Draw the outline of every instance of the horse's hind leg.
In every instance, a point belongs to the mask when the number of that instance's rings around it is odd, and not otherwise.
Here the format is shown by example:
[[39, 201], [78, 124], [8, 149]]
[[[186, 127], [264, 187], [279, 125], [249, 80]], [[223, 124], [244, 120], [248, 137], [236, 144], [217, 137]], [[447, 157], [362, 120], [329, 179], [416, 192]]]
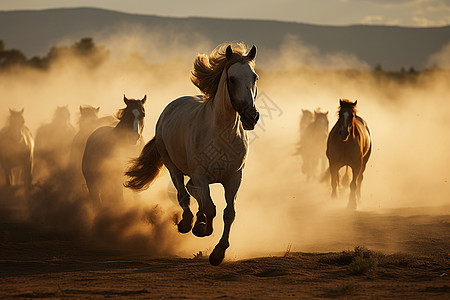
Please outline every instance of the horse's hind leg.
[[193, 234], [199, 237], [202, 237], [211, 235], [213, 231], [213, 220], [216, 215], [216, 208], [214, 204], [210, 195], [209, 183], [208, 183], [207, 179], [202, 176], [193, 176], [189, 181], [187, 185], [188, 190], [191, 195], [196, 199], [199, 205], [199, 209], [197, 213], [197, 218], [193, 230]]
[[170, 171], [171, 178], [177, 190], [177, 199], [179, 204], [183, 210], [182, 219], [178, 224], [178, 231], [181, 233], [187, 233], [192, 229], [193, 225], [193, 214], [190, 209], [190, 197], [188, 193], [184, 184], [184, 175], [181, 171], [173, 173], [174, 172]]
[[229, 237], [231, 226], [235, 218], [235, 201], [237, 192], [240, 186], [241, 181], [242, 177], [242, 171], [239, 171], [229, 181], [223, 184], [225, 191], [225, 197], [227, 205], [223, 212], [224, 228], [223, 234], [220, 240], [209, 257], [210, 264], [217, 266], [222, 262], [225, 255], [225, 251], [229, 246]]
[[178, 231], [181, 233], [188, 233], [192, 229], [193, 223], [193, 215], [190, 209], [190, 197], [188, 193], [184, 184], [184, 175], [173, 163], [170, 159], [166, 151], [160, 151], [165, 165], [169, 171], [172, 181], [177, 191], [177, 199], [179, 204], [183, 210], [182, 219], [178, 224]]

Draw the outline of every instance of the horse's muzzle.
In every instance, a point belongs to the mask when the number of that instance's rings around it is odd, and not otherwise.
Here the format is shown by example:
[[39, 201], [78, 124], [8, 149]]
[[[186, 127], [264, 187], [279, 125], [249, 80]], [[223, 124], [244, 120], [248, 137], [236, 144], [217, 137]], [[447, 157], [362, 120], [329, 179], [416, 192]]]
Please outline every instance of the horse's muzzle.
[[243, 127], [246, 130], [253, 130], [255, 127], [259, 119], [259, 113], [256, 109], [252, 108], [253, 109], [248, 109], [246, 110], [241, 114], [240, 115]]

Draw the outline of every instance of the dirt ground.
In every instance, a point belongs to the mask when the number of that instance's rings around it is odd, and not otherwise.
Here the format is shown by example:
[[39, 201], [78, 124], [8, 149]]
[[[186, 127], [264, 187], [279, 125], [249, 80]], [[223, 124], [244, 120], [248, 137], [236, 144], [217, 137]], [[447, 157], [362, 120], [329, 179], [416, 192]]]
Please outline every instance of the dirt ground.
[[[259, 257], [235, 260], [228, 258], [218, 267], [211, 267], [205, 254], [190, 258], [151, 256], [145, 253], [111, 250], [107, 247], [93, 246], [85, 238], [74, 239], [51, 230], [41, 228], [39, 224], [14, 221], [11, 212], [2, 207], [0, 217], [0, 298], [162, 298], [185, 299], [208, 298], [262, 299], [275, 298], [312, 298], [316, 299], [337, 298], [376, 299], [384, 298], [417, 299], [442, 299], [450, 297], [450, 207], [403, 209], [390, 210], [383, 212], [356, 212], [350, 217], [346, 214], [336, 214], [335, 218], [348, 218], [347, 222], [354, 224], [355, 231], [352, 240], [343, 241], [341, 252], [291, 252], [289, 248], [284, 252], [268, 257]], [[396, 238], [396, 251], [386, 250], [393, 240], [386, 239], [386, 234]], [[331, 245], [317, 245], [317, 249], [326, 249]], [[354, 243], [353, 248], [344, 246]]]

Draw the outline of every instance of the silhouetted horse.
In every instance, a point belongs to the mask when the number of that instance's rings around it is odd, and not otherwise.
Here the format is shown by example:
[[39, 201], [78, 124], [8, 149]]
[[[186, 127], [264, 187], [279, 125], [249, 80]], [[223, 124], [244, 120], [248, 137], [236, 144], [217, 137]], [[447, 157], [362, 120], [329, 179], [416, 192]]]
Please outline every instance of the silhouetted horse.
[[24, 108], [20, 111], [15, 111], [10, 109], [10, 115], [8, 119], [7, 124], [4, 128], [0, 130], [0, 165], [4, 172], [7, 186], [9, 187], [15, 185], [19, 182], [18, 178], [15, 178], [13, 170], [17, 168], [20, 171], [25, 190], [28, 195], [31, 190], [32, 182], [33, 154], [34, 150], [34, 143], [32, 135], [28, 128], [25, 125], [25, 121], [23, 116]]
[[300, 134], [299, 138], [299, 142], [297, 143], [297, 147], [296, 151], [293, 155], [300, 155], [301, 153], [301, 149], [303, 141], [305, 131], [308, 125], [313, 121], [314, 117], [312, 112], [308, 110], [302, 109], [302, 113], [299, 124], [299, 134]]
[[[327, 159], [325, 154], [327, 145], [328, 129], [329, 129], [328, 112], [323, 113], [318, 110], [314, 111], [314, 118], [310, 124], [305, 128], [302, 136], [300, 152], [303, 161], [302, 170], [306, 175], [308, 180], [310, 180], [322, 176], [327, 167]], [[319, 175], [316, 173], [319, 172]]]
[[[155, 137], [147, 143], [134, 165], [126, 174], [131, 177], [126, 186], [136, 189], [144, 189], [154, 180], [164, 164], [167, 168], [178, 193], [177, 198], [183, 210], [183, 218], [178, 224], [178, 229], [182, 234], [192, 230], [194, 235], [201, 237], [212, 235], [213, 230], [213, 219], [216, 215], [216, 208], [210, 195], [209, 185], [213, 183], [221, 183], [225, 190], [226, 207], [223, 214], [224, 224], [223, 235], [209, 257], [210, 263], [216, 265], [221, 263], [228, 247], [231, 225], [235, 217], [234, 201], [242, 179], [242, 171], [246, 161], [248, 150], [248, 137], [245, 130], [253, 130], [259, 118], [254, 101], [256, 94], [256, 81], [258, 77], [254, 70], [255, 46], [244, 56], [245, 45], [236, 43], [233, 50], [230, 45], [220, 45], [209, 56], [199, 55], [195, 61], [191, 80], [203, 92], [204, 96], [187, 96], [179, 98], [169, 103], [161, 114], [157, 123]], [[197, 200], [199, 208], [195, 225], [192, 229], [193, 214], [190, 209], [190, 194]], [[185, 185], [183, 176], [190, 176], [189, 182]]]
[[81, 176], [82, 174], [81, 168], [81, 164], [83, 153], [85, 148], [86, 142], [89, 136], [98, 126], [98, 114], [100, 107], [95, 108], [91, 106], [80, 106], [80, 117], [78, 123], [79, 129], [74, 138], [72, 143], [70, 157], [70, 165], [72, 170], [74, 174]]
[[100, 107], [95, 108], [89, 105], [85, 106], [80, 106], [80, 117], [78, 122], [79, 126], [79, 129], [74, 138], [71, 146], [70, 157], [70, 168], [72, 172], [74, 181], [75, 182], [83, 181], [83, 177], [81, 168], [81, 164], [83, 155], [88, 137], [92, 134], [93, 131], [102, 126], [115, 125], [118, 123], [117, 119], [112, 116], [108, 116], [99, 118], [98, 114], [100, 109]]
[[37, 130], [35, 142], [35, 161], [36, 165], [35, 170], [35, 181], [38, 176], [57, 174], [55, 172], [65, 169], [68, 165], [72, 142], [75, 135], [75, 129], [70, 122], [70, 113], [67, 106], [57, 107], [51, 122], [42, 126]]
[[327, 149], [326, 153], [329, 161], [329, 168], [331, 177], [332, 193], [332, 197], [336, 197], [339, 178], [338, 172], [341, 167], [348, 166], [352, 169], [353, 177], [350, 186], [350, 194], [348, 208], [356, 209], [357, 205], [356, 200], [361, 198], [360, 190], [366, 165], [371, 153], [372, 143], [371, 132], [366, 122], [356, 114], [356, 108], [357, 100], [353, 103], [345, 99], [340, 101], [339, 119], [330, 132], [327, 143]]
[[138, 142], [140, 140], [144, 123], [145, 112], [144, 105], [146, 101], [146, 96], [141, 100], [127, 99], [124, 95], [125, 108], [120, 110], [117, 114], [119, 122], [115, 127], [109, 126], [100, 127], [93, 132], [89, 137], [87, 141], [82, 160], [82, 170], [91, 198], [96, 206], [107, 200], [109, 201], [116, 200], [121, 201], [123, 198], [123, 177], [125, 169], [125, 164], [132, 157], [138, 154], [140, 150]]
[[306, 128], [313, 122], [314, 118], [314, 116], [312, 112], [308, 110], [302, 109], [302, 115], [300, 121], [300, 145], [302, 140], [302, 139], [304, 136]]

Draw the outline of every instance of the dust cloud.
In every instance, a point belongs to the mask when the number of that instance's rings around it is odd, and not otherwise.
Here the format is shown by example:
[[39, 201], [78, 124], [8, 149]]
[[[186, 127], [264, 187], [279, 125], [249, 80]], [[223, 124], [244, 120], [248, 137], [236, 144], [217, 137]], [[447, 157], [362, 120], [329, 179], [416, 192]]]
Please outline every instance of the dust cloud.
[[[329, 251], [350, 248], [363, 241], [358, 239], [360, 233], [353, 222], [356, 214], [367, 212], [384, 213], [389, 209], [411, 207], [430, 207], [448, 211], [450, 189], [448, 173], [450, 137], [450, 120], [447, 115], [449, 110], [450, 74], [448, 70], [435, 68], [416, 73], [371, 72], [368, 65], [349, 53], [322, 53], [288, 35], [279, 50], [261, 55], [256, 64], [260, 77], [257, 103], [262, 117], [254, 132], [248, 132], [252, 143], [236, 205], [237, 216], [232, 228], [227, 259], [237, 259], [258, 255], [278, 254], [292, 247], [292, 251]], [[47, 71], [17, 68], [0, 74], [0, 95], [1, 99], [0, 124], [5, 122], [9, 109], [24, 109], [26, 124], [34, 134], [40, 126], [50, 121], [57, 106], [69, 106], [72, 124], [76, 126], [81, 104], [100, 108], [99, 117], [111, 115], [124, 106], [122, 96], [139, 99], [147, 95], [144, 138], [147, 142], [153, 135], [156, 122], [165, 105], [179, 96], [199, 93], [189, 81], [193, 61], [197, 53], [208, 53], [216, 46], [199, 36], [192, 36], [193, 40], [173, 34], [169, 40], [166, 33], [150, 33], [138, 28], [127, 28], [96, 42], [110, 51], [110, 57], [97, 68], [88, 67], [75, 56], [61, 56]], [[199, 251], [210, 251], [220, 238], [223, 227], [221, 213], [225, 206], [222, 187], [213, 184], [211, 191], [218, 211], [213, 236], [201, 239], [177, 233], [175, 223], [181, 212], [166, 170], [147, 191], [137, 194], [126, 190], [124, 203], [112, 202], [99, 210], [92, 207], [85, 185], [73, 183], [73, 176], [80, 176], [63, 168], [36, 183], [31, 199], [24, 198], [20, 190], [1, 190], [1, 215], [5, 222], [23, 222], [54, 233], [56, 237], [87, 241], [93, 245], [161, 256], [174, 255], [190, 257]], [[362, 188], [362, 198], [357, 212], [346, 211], [348, 190], [342, 187], [340, 198], [331, 200], [329, 182], [310, 181], [301, 173], [301, 157], [293, 155], [299, 138], [299, 120], [302, 108], [313, 110], [319, 107], [329, 112], [330, 130], [336, 121], [336, 114], [340, 97], [358, 101], [358, 114], [368, 122], [373, 134], [373, 151], [366, 170]], [[430, 58], [430, 65], [444, 66], [448, 58], [445, 49]], [[192, 209], [198, 208], [193, 200]]]

